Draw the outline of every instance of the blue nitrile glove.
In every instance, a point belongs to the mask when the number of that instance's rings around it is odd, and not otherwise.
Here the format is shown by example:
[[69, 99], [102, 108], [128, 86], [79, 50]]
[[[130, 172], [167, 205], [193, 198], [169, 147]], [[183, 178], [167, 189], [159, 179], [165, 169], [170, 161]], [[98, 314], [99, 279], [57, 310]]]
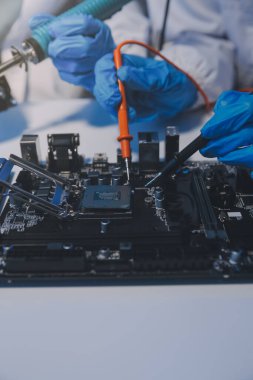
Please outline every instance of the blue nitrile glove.
[[116, 116], [118, 107], [121, 100], [121, 96], [118, 88], [117, 77], [124, 82], [126, 90], [129, 109], [129, 115], [130, 121], [144, 121], [157, 118], [169, 118], [174, 116], [194, 104], [197, 98], [197, 90], [187, 76], [164, 61], [160, 61], [150, 58], [144, 58], [132, 55], [123, 55], [123, 65], [116, 73], [112, 54], [107, 54], [98, 61], [95, 68], [95, 72], [96, 84], [94, 90], [94, 94], [98, 102], [111, 114]]
[[[49, 31], [52, 41], [49, 45], [48, 53], [59, 72], [62, 79], [72, 84], [81, 86], [92, 93], [95, 82], [94, 75], [94, 68], [97, 61], [106, 54], [113, 51], [115, 46], [109, 27], [101, 21], [96, 19], [89, 15], [74, 15], [56, 19], [49, 27]], [[39, 25], [38, 24], [46, 21], [44, 14], [31, 18], [30, 25], [33, 28]]]
[[39, 14], [30, 18], [29, 21], [29, 26], [32, 31], [38, 27], [42, 25], [48, 21], [55, 19], [53, 18], [55, 17], [47, 13], [42, 13], [40, 14]]
[[244, 93], [235, 91], [226, 91], [219, 97], [214, 109], [215, 114], [205, 125], [202, 129], [201, 132], [204, 137], [211, 140], [208, 144], [201, 152], [205, 157], [218, 157], [219, 160], [225, 164], [238, 165], [248, 168], [253, 168], [253, 96], [248, 93]]

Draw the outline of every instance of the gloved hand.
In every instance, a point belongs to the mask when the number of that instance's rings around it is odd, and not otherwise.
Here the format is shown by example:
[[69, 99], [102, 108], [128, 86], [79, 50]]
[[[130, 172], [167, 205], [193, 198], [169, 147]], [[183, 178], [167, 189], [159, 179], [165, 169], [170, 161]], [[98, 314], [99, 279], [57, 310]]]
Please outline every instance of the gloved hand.
[[[106, 54], [113, 51], [115, 46], [109, 27], [104, 23], [96, 19], [89, 15], [74, 15], [65, 17], [55, 20], [49, 27], [49, 31], [52, 41], [49, 45], [48, 53], [59, 72], [62, 79], [70, 83], [84, 87], [84, 88], [92, 93], [95, 82], [94, 73], [94, 68], [97, 61]], [[32, 29], [47, 21], [46, 15], [39, 15], [30, 19], [30, 26]]]
[[36, 28], [44, 24], [49, 21], [52, 21], [55, 17], [47, 13], [43, 13], [39, 14], [30, 18], [29, 21], [29, 26], [32, 31]]
[[222, 162], [226, 164], [236, 165], [240, 165], [247, 168], [253, 168], [253, 96], [248, 93], [244, 93], [235, 91], [226, 91], [219, 97], [214, 109], [215, 114], [205, 125], [201, 131], [203, 137], [211, 140], [206, 147], [200, 151], [205, 157], [217, 157]]
[[188, 77], [164, 61], [158, 61], [151, 58], [144, 58], [131, 55], [123, 55], [123, 66], [116, 72], [112, 54], [107, 54], [98, 61], [95, 68], [95, 74], [96, 82], [94, 90], [94, 94], [98, 102], [110, 113], [115, 116], [117, 115], [117, 110], [121, 100], [121, 96], [118, 87], [117, 78], [124, 82], [126, 90], [129, 109], [129, 117], [130, 121], [145, 121], [159, 117], [164, 118], [170, 118], [194, 104], [197, 98], [197, 90]]

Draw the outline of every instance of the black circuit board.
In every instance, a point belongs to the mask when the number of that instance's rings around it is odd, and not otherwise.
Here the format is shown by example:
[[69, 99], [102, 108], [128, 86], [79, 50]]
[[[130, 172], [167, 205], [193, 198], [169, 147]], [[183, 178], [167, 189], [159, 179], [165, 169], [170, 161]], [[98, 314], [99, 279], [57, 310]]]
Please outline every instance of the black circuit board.
[[[168, 176], [156, 187], [149, 189], [145, 188], [145, 183], [156, 173], [140, 170], [138, 163], [132, 165], [131, 184], [126, 184], [124, 169], [119, 163], [102, 165], [83, 165], [79, 171], [58, 173], [66, 178], [79, 183], [79, 191], [68, 193], [68, 201], [76, 212], [76, 217], [71, 219], [60, 219], [13, 196], [5, 201], [2, 193], [2, 210], [0, 222], [1, 243], [0, 256], [0, 278], [2, 283], [20, 281], [121, 281], [142, 283], [146, 281], [171, 282], [188, 282], [253, 281], [253, 183], [246, 171], [214, 163], [188, 162], [186, 166], [177, 171], [173, 176]], [[42, 180], [22, 169], [16, 181], [17, 185], [46, 200], [52, 199], [52, 186], [49, 181]]]

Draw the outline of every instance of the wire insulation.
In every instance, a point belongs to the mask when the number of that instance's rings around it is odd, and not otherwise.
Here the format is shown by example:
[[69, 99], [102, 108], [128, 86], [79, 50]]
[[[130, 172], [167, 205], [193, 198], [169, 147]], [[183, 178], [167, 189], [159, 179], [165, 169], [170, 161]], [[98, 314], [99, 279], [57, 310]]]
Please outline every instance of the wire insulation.
[[[145, 48], [154, 54], [158, 56], [178, 70], [187, 76], [194, 85], [198, 91], [201, 95], [204, 101], [207, 112], [211, 111], [212, 107], [211, 103], [207, 95], [200, 85], [199, 84], [192, 76], [182, 69], [175, 64], [166, 57], [156, 49], [149, 45], [145, 43], [139, 41], [133, 40], [126, 40], [118, 45], [115, 50], [116, 57], [121, 55], [121, 49], [125, 46], [130, 44], [133, 45], [137, 45], [141, 46]], [[122, 66], [116, 64], [115, 62], [116, 68], [117, 69], [118, 69]]]
[[[131, 157], [131, 152], [130, 141], [133, 139], [129, 132], [128, 113], [127, 99], [126, 94], [125, 87], [122, 81], [118, 79], [119, 90], [121, 94], [122, 99], [118, 111], [118, 119], [120, 135], [119, 134], [118, 140], [121, 144], [122, 156], [126, 163], [126, 168], [129, 178], [129, 168], [128, 164]], [[190, 80], [194, 85], [203, 98], [206, 106], [207, 111], [211, 111], [211, 105], [209, 99], [204, 91], [195, 79], [168, 59], [156, 49], [142, 42], [137, 41], [133, 40], [127, 40], [118, 45], [114, 51], [114, 60], [115, 66], [117, 70], [122, 67], [123, 63], [121, 51], [122, 47], [131, 44], [142, 46], [154, 54], [158, 56], [181, 72], [185, 74]]]

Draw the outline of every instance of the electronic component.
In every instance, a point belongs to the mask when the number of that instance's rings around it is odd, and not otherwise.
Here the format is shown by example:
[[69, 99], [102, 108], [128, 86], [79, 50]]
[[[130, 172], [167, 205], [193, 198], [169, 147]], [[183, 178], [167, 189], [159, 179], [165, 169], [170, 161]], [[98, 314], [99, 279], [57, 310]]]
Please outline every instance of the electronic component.
[[44, 216], [43, 215], [39, 215], [34, 212], [34, 210], [31, 211], [27, 210], [25, 211], [21, 209], [19, 210], [12, 210], [8, 212], [5, 218], [4, 223], [2, 223], [0, 231], [1, 234], [5, 235], [9, 234], [10, 231], [25, 232], [25, 230], [33, 227], [37, 225], [43, 221], [44, 220]]
[[93, 209], [103, 210], [107, 209], [112, 210], [129, 210], [131, 201], [131, 190], [129, 186], [118, 186], [102, 185], [100, 186], [91, 186], [87, 187], [86, 192], [85, 190], [84, 196], [81, 202], [81, 209], [84, 210], [95, 210]]
[[69, 172], [76, 172], [80, 170], [82, 165], [82, 158], [78, 154], [78, 147], [80, 144], [79, 138], [79, 134], [53, 134], [48, 136], [48, 167], [50, 171], [58, 173], [66, 171]]
[[169, 126], [167, 127], [166, 127], [165, 146], [165, 158], [166, 162], [168, 162], [174, 158], [175, 154], [179, 152], [179, 135], [175, 126]]
[[[14, 155], [11, 155], [9, 161], [5, 160], [2, 164], [0, 175], [0, 184], [11, 194], [12, 198], [25, 205], [31, 205], [55, 216], [62, 218], [66, 216], [70, 216], [73, 210], [65, 201], [70, 188], [70, 181], [47, 171], [31, 162], [26, 161]], [[51, 198], [46, 200], [36, 194], [35, 189], [26, 189], [26, 181], [23, 183], [12, 184], [7, 181], [10, 178], [12, 169], [15, 165], [20, 168], [37, 177], [43, 183], [48, 180], [48, 186], [51, 191]], [[24, 180], [25, 176], [23, 176]]]
[[39, 136], [37, 135], [23, 135], [20, 142], [21, 154], [23, 159], [27, 161], [33, 162], [33, 163], [38, 165], [41, 161], [40, 147], [39, 142]]
[[205, 234], [207, 239], [219, 238], [224, 240], [228, 239], [224, 230], [219, 224], [211, 203], [209, 196], [208, 196], [204, 180], [201, 171], [197, 169], [193, 174], [193, 190], [195, 193], [196, 199], [198, 199], [198, 205], [200, 214], [204, 229]]
[[96, 169], [100, 169], [104, 172], [108, 170], [108, 158], [106, 154], [104, 153], [97, 153], [94, 155], [93, 162], [93, 167], [96, 171]]
[[170, 160], [155, 177], [150, 180], [146, 185], [146, 187], [148, 187], [155, 184], [159, 179], [169, 173], [171, 173], [176, 170], [179, 166], [184, 164], [184, 162], [188, 159], [196, 152], [202, 148], [207, 144], [208, 140], [204, 138], [200, 135], [195, 139], [180, 152], [175, 154], [173, 159]]
[[161, 209], [164, 208], [164, 191], [163, 189], [158, 187], [158, 188], [155, 189], [155, 205], [157, 209]]
[[241, 207], [247, 209], [245, 210], [249, 210], [253, 209], [253, 195], [240, 195], [240, 201]]
[[[183, 167], [172, 176], [168, 176], [159, 187], [145, 188], [146, 181], [155, 176], [156, 169], [148, 168], [148, 161], [136, 162], [132, 162], [131, 185], [125, 182], [124, 167], [120, 162], [110, 163], [105, 154], [96, 154], [92, 163], [85, 162], [79, 156], [80, 170], [73, 169], [72, 154], [68, 154], [58, 174], [49, 171], [49, 164], [43, 167], [12, 154], [9, 159], [0, 159], [0, 236], [0, 284], [34, 283], [87, 283], [93, 281], [133, 283], [226, 282], [253, 281], [253, 240], [252, 236], [253, 222], [253, 184], [245, 170], [212, 162], [187, 162], [187, 167]], [[53, 135], [53, 141], [49, 139], [49, 149], [70, 146], [75, 150], [79, 142], [73, 134]], [[157, 161], [157, 136], [147, 133], [140, 136], [144, 146], [155, 143], [155, 156]], [[28, 140], [37, 144], [37, 136], [30, 136]]]
[[157, 170], [159, 166], [159, 141], [158, 134], [155, 132], [140, 132], [139, 134], [138, 132], [139, 146], [139, 167], [140, 171], [144, 172], [148, 172]]

